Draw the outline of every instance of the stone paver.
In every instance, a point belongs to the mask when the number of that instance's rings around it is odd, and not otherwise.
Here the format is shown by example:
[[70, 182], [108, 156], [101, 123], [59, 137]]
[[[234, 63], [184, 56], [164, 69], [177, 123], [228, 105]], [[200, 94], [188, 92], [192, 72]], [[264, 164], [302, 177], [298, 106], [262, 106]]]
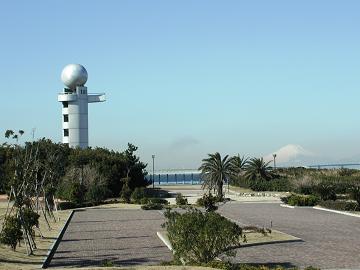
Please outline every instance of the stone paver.
[[64, 267], [69, 266], [74, 267], [97, 266], [102, 265], [105, 260], [110, 261], [116, 265], [124, 266], [137, 265], [152, 265], [167, 261], [172, 259], [172, 254], [155, 233], [161, 229], [161, 225], [164, 221], [164, 217], [160, 212], [155, 211], [113, 209], [88, 209], [75, 213], [64, 235], [50, 264], [50, 267]]
[[219, 212], [228, 217], [246, 225], [270, 226], [271, 220], [273, 224], [273, 228], [300, 238], [305, 242], [295, 243], [275, 244], [260, 246], [246, 247], [238, 249], [235, 261], [245, 263], [263, 264], [268, 263], [303, 267], [311, 265], [325, 269], [360, 269], [360, 218], [343, 215], [329, 212], [321, 211], [310, 208], [297, 208], [293, 209], [281, 207], [279, 204], [269, 203], [246, 203], [232, 202], [225, 205], [219, 209]]

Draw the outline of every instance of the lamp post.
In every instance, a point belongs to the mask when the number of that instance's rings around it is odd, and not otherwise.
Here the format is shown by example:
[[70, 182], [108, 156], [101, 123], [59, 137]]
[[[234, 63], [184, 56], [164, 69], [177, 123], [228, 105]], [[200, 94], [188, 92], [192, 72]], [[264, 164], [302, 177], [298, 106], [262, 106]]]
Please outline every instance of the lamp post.
[[274, 171], [276, 168], [276, 156], [278, 155], [274, 154], [273, 155], [273, 159], [274, 167]]
[[152, 170], [153, 178], [152, 176], [153, 184], [152, 182], [153, 186], [154, 189], [155, 185], [154, 187], [155, 180], [154, 171], [154, 165], [155, 155], [152, 155], [153, 164], [152, 162], [153, 168], [153, 172]]

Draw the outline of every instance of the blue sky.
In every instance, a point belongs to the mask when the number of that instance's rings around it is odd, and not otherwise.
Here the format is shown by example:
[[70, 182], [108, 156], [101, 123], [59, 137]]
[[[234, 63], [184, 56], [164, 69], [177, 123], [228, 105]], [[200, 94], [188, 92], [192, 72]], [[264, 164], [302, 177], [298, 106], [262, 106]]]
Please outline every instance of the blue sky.
[[360, 34], [360, 1], [275, 1], [185, 1], [2, 1], [0, 11], [0, 60], [1, 92], [0, 129], [24, 129], [30, 138], [31, 128], [36, 127], [36, 137], [48, 137], [56, 141], [61, 141], [61, 106], [57, 101], [57, 94], [63, 87], [60, 78], [62, 68], [68, 63], [79, 63], [85, 66], [89, 75], [87, 85], [90, 92], [106, 92], [108, 101], [101, 104], [91, 104], [89, 110], [90, 144], [123, 151], [129, 141], [138, 146], [143, 160], [150, 163], [152, 153], [156, 154], [156, 168], [196, 168], [207, 153], [218, 151], [223, 154], [266, 155], [288, 144], [296, 144], [322, 156], [338, 159], [360, 155], [360, 105]]

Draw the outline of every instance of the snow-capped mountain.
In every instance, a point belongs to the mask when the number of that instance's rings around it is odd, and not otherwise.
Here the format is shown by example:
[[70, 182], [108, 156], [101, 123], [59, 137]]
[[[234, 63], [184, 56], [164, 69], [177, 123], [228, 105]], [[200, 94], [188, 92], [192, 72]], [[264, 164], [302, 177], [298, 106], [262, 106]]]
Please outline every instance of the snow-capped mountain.
[[306, 166], [310, 164], [316, 163], [320, 158], [319, 156], [312, 152], [306, 149], [299, 145], [291, 144], [287, 144], [289, 145], [284, 146], [270, 154], [269, 154], [263, 157], [267, 161], [272, 161], [273, 159], [273, 154], [276, 154], [276, 164], [279, 166]]

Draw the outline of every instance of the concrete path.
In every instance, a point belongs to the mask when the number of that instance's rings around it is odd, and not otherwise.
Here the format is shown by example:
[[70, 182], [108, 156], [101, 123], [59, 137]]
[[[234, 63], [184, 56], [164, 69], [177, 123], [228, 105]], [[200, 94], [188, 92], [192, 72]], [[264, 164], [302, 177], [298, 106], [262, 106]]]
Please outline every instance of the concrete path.
[[167, 261], [172, 259], [172, 254], [155, 233], [161, 229], [161, 225], [164, 221], [163, 215], [157, 211], [130, 210], [111, 208], [113, 209], [86, 209], [75, 213], [53, 258], [49, 267], [74, 267], [101, 266], [105, 260], [111, 261], [116, 266], [150, 265], [159, 264], [163, 261]]
[[360, 269], [360, 218], [322, 211], [310, 208], [297, 208], [293, 209], [281, 207], [279, 204], [269, 203], [246, 203], [232, 202], [226, 204], [218, 210], [220, 213], [245, 225], [270, 226], [271, 220], [273, 224], [273, 228], [300, 238], [305, 241], [298, 243], [275, 244], [260, 246], [239, 248], [235, 260], [235, 261], [245, 263], [263, 264], [267, 263], [304, 267], [310, 265], [324, 269]]

